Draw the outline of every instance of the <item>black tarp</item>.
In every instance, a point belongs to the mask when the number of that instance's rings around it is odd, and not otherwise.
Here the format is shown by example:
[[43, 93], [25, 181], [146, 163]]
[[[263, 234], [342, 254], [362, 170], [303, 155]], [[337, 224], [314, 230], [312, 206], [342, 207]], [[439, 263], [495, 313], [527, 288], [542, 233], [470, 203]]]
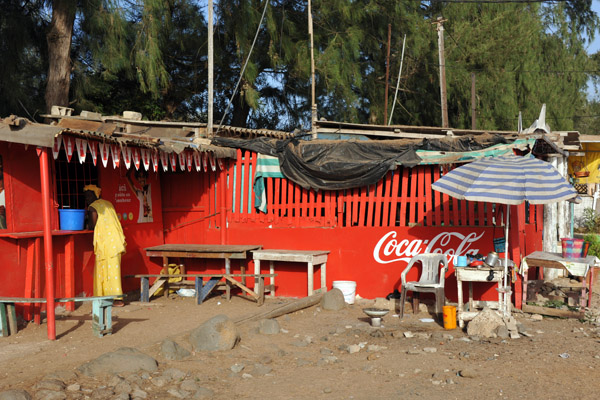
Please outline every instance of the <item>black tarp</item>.
[[466, 136], [445, 139], [424, 139], [358, 140], [300, 140], [296, 138], [282, 140], [262, 137], [253, 139], [247, 139], [224, 137], [215, 137], [210, 144], [220, 146], [238, 148], [278, 157], [282, 175], [306, 189], [340, 190], [374, 184], [384, 177], [386, 173], [397, 165], [412, 167], [419, 164], [421, 160], [415, 150], [429, 150], [455, 152], [479, 150], [497, 144], [511, 142], [501, 135], [481, 135], [476, 137]]

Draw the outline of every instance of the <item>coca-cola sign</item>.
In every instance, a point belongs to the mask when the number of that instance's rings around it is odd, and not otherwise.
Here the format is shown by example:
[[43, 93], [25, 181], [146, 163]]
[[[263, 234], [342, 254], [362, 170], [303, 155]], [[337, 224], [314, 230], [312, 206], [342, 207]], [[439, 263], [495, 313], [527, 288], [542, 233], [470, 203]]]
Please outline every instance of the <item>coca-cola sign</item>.
[[397, 231], [390, 231], [381, 238], [377, 243], [373, 251], [373, 257], [377, 263], [384, 264], [401, 261], [408, 263], [413, 256], [424, 253], [434, 253], [445, 254], [449, 261], [455, 257], [468, 254], [476, 254], [480, 252], [480, 248], [475, 248], [479, 239], [483, 238], [484, 232], [479, 233], [473, 232], [467, 234], [463, 234], [459, 232], [441, 232], [431, 239], [419, 239], [421, 238], [397, 240]]

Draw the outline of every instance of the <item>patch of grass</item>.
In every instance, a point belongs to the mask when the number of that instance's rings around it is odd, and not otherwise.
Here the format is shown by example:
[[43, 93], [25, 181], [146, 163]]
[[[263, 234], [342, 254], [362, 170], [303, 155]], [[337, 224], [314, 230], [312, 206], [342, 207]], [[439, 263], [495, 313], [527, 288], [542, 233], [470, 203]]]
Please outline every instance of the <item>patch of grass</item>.
[[558, 300], [549, 300], [544, 303], [544, 307], [560, 309], [566, 305], [567, 304], [562, 301]]

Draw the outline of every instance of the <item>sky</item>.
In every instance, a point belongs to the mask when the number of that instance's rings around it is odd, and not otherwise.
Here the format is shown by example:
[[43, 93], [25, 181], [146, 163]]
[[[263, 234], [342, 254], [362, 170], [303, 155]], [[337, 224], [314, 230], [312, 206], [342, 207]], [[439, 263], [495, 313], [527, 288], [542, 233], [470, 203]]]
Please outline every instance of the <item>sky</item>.
[[[593, 42], [589, 45], [587, 50], [589, 55], [600, 51], [600, 33], [597, 33], [595, 38]], [[588, 83], [588, 99], [593, 99], [598, 97], [594, 90], [591, 80]], [[592, 8], [596, 13], [600, 15], [600, 0], [592, 0]]]
[[[600, 48], [600, 38], [598, 34], [595, 39], [588, 48], [588, 53], [591, 54], [597, 52]], [[596, 13], [600, 15], [600, 0], [593, 0], [592, 4], [592, 8]]]

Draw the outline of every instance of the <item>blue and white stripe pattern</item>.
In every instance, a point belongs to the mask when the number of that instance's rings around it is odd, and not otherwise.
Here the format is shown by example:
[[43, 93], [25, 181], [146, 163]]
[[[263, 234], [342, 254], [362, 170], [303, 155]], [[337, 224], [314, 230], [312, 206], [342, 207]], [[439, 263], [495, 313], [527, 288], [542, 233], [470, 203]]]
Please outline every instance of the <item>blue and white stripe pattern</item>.
[[264, 178], [284, 178], [284, 176], [281, 172], [278, 158], [261, 154], [259, 153], [257, 158], [256, 171], [254, 178], [254, 189], [255, 197], [254, 204], [256, 208], [264, 213], [267, 213], [267, 201], [264, 183]]
[[464, 165], [453, 170], [441, 178], [432, 185], [433, 189], [459, 199], [515, 205], [520, 204], [526, 201], [532, 204], [547, 204], [575, 198], [578, 194], [573, 187], [551, 164], [532, 157], [524, 157], [513, 155], [489, 157]]

